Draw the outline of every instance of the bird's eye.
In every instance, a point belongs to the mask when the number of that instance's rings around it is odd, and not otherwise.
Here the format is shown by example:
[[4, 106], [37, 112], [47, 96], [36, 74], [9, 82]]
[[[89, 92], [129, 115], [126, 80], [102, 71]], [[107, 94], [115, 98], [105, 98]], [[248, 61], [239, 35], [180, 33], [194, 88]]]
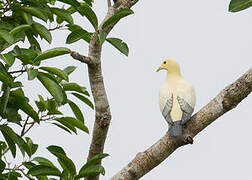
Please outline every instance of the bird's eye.
[[162, 62], [165, 64], [166, 64], [166, 61]]

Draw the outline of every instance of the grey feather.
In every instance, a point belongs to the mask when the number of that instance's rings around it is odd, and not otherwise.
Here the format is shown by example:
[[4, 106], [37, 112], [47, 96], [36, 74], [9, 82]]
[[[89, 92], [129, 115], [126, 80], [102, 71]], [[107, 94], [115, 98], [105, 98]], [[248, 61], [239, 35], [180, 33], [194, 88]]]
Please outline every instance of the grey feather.
[[177, 95], [177, 99], [181, 109], [183, 111], [182, 120], [181, 118], [181, 123], [182, 125], [186, 123], [190, 118], [192, 114], [194, 109], [182, 98], [178, 96]]
[[172, 96], [168, 99], [162, 112], [162, 114], [169, 125], [173, 125], [173, 123], [174, 123], [171, 119], [170, 113], [173, 105], [173, 93]]

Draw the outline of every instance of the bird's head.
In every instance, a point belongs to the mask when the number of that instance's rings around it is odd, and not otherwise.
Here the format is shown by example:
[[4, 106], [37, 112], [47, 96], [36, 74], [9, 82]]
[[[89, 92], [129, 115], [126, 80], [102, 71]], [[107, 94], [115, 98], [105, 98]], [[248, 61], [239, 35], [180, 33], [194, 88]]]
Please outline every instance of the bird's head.
[[180, 68], [177, 62], [171, 59], [165, 59], [162, 63], [161, 65], [157, 70], [158, 73], [160, 70], [167, 70], [169, 74], [179, 74], [180, 76]]

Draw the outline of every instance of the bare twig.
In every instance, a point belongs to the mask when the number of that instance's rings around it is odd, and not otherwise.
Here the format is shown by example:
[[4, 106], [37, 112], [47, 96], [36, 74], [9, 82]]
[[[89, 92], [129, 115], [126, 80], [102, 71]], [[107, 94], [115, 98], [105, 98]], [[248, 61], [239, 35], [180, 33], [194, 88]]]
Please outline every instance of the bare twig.
[[135, 180], [140, 178], [147, 173], [157, 166], [169, 156], [178, 148], [188, 143], [188, 138], [192, 138], [222, 115], [228, 111], [235, 107], [245, 98], [251, 93], [252, 89], [252, 68], [236, 81], [232, 84], [227, 87], [223, 90], [212, 100], [204, 107], [190, 119], [190, 121], [185, 125], [184, 130], [184, 137], [176, 139], [174, 138], [170, 138], [168, 134], [163, 137], [148, 149], [145, 151], [137, 154], [136, 156], [130, 163], [114, 176], [110, 180]]
[[90, 57], [85, 56], [73, 51], [72, 53], [71, 51], [71, 56], [75, 59], [83, 63], [90, 64], [94, 63], [92, 62]]
[[20, 70], [19, 70], [8, 72], [8, 74], [21, 73], [23, 73], [27, 71], [22, 69]]
[[27, 118], [28, 119], [26, 119], [22, 129], [20, 137], [21, 136], [23, 136], [25, 131], [26, 126], [29, 119], [29, 115]]
[[28, 133], [30, 129], [34, 126], [36, 122], [32, 122], [31, 125], [27, 128], [28, 129], [24, 131], [23, 136], [27, 133]]
[[53, 28], [48, 29], [49, 31], [53, 31], [58, 29], [62, 29], [60, 28], [64, 27], [64, 25], [59, 25]]

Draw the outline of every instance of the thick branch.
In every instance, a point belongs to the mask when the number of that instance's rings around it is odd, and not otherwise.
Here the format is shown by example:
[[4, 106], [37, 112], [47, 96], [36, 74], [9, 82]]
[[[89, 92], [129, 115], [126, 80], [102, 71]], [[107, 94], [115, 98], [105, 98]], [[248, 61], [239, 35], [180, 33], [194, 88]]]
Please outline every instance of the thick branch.
[[195, 136], [201, 131], [218, 118], [228, 111], [235, 107], [245, 98], [251, 93], [252, 89], [252, 68], [236, 81], [232, 84], [227, 87], [223, 90], [212, 100], [204, 107], [200, 111], [194, 115], [184, 128], [185, 135], [181, 138], [178, 139], [170, 138], [168, 134], [163, 137], [148, 149], [145, 151], [137, 154], [136, 156], [130, 163], [114, 176], [110, 180], [134, 180], [138, 179], [150, 171], [157, 166], [169, 156], [178, 148], [186, 144], [186, 138]]
[[112, 7], [111, 6], [111, 0], [107, 0], [108, 8]]
[[[92, 60], [92, 64], [88, 63], [88, 67], [89, 77], [92, 93], [94, 98], [95, 106], [95, 121], [93, 129], [93, 133], [92, 140], [89, 151], [88, 160], [98, 154], [103, 153], [104, 146], [109, 126], [111, 118], [111, 116], [108, 99], [107, 98], [106, 91], [104, 85], [101, 66], [101, 53], [102, 49], [100, 45], [97, 43], [96, 38], [97, 36], [94, 34], [91, 38], [89, 46], [89, 54], [88, 58]], [[104, 22], [110, 17], [114, 15], [121, 7], [127, 8], [131, 8], [138, 0], [119, 0], [117, 3], [110, 7], [106, 16], [100, 26], [101, 27]], [[108, 34], [114, 26], [114, 24], [102, 31], [106, 32]], [[94, 177], [90, 177], [86, 179], [90, 180], [98, 180], [99, 176]], [[100, 27], [99, 32], [103, 30]]]
[[87, 57], [78, 53], [79, 52], [73, 52], [75, 51], [71, 52], [71, 56], [75, 59], [83, 63], [89, 64], [93, 63], [92, 62], [90, 57]]

